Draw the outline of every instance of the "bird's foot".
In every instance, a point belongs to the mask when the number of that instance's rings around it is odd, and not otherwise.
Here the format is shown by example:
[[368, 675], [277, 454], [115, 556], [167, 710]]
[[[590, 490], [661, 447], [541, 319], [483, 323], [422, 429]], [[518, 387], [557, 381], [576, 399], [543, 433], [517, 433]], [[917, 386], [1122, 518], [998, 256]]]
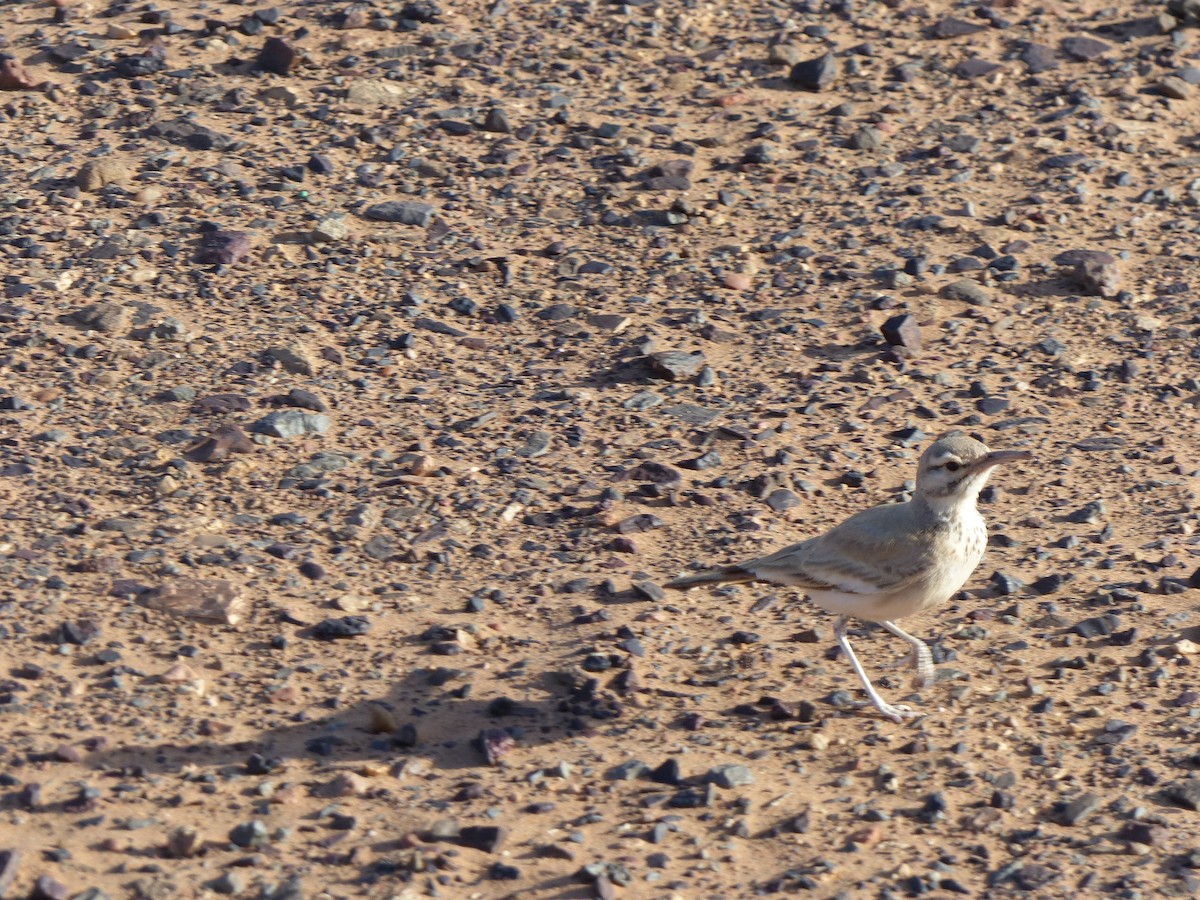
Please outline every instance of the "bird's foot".
[[854, 703], [853, 706], [860, 709], [875, 708], [880, 714], [896, 723], [902, 723], [906, 720], [920, 717], [923, 713], [917, 711], [906, 705], [900, 704], [890, 704], [884, 701], [867, 700]]
[[911, 707], [904, 705], [896, 705], [884, 703], [876, 707], [881, 714], [886, 717], [897, 723], [902, 723], [907, 719], [913, 719], [923, 715], [919, 711], [915, 711]]

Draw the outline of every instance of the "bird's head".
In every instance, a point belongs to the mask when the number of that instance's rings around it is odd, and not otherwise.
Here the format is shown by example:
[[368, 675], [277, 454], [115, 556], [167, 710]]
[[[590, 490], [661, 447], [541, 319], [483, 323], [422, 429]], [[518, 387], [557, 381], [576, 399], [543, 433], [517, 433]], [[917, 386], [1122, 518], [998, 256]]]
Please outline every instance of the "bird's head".
[[923, 452], [919, 462], [915, 493], [935, 509], [942, 510], [963, 504], [973, 505], [995, 466], [1004, 463], [1033, 459], [1028, 451], [990, 451], [986, 445], [960, 431], [951, 431], [941, 436]]

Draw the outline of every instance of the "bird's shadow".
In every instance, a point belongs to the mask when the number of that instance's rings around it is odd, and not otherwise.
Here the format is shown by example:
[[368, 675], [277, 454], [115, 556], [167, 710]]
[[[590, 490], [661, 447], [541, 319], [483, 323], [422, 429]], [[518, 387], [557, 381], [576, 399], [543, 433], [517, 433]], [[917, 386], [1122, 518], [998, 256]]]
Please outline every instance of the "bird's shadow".
[[[250, 739], [238, 739], [219, 716], [200, 720], [177, 741], [147, 745], [129, 744], [98, 749], [87, 756], [87, 765], [100, 770], [128, 770], [140, 773], [178, 773], [185, 767], [228, 769], [264, 774], [300, 761], [323, 765], [376, 760], [399, 766], [417, 757], [436, 770], [464, 770], [498, 762], [511, 749], [553, 743], [572, 736], [585, 736], [597, 722], [620, 714], [620, 696], [603, 688], [599, 680], [571, 670], [567, 665], [539, 676], [518, 671], [509, 678], [488, 673], [489, 698], [471, 699], [471, 688], [484, 687], [474, 670], [439, 666], [433, 656], [431, 666], [414, 669], [378, 697], [370, 698], [315, 716], [310, 708], [279, 717], [290, 722], [276, 726], [265, 716], [265, 727]], [[494, 696], [495, 680], [513, 684], [508, 696]]]

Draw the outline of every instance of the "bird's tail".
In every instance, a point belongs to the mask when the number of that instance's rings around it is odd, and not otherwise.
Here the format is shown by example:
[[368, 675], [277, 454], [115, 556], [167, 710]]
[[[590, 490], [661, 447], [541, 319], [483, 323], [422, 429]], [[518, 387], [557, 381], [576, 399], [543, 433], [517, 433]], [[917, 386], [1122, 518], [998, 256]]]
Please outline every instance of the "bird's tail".
[[736, 565], [730, 565], [679, 578], [666, 583], [664, 587], [683, 591], [702, 584], [742, 583], [757, 581], [757, 577], [753, 572]]

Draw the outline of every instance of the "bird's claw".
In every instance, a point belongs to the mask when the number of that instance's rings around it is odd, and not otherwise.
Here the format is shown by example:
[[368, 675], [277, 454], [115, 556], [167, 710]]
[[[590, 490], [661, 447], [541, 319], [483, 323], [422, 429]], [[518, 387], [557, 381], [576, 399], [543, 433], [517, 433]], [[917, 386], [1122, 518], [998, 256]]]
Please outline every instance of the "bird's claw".
[[854, 708], [874, 708], [883, 716], [897, 723], [902, 723], [907, 719], [919, 718], [923, 713], [903, 704], [876, 703], [869, 700], [853, 703]]
[[895, 705], [886, 703], [878, 708], [880, 713], [886, 717], [897, 723], [902, 723], [907, 719], [917, 718], [922, 714], [906, 705]]

